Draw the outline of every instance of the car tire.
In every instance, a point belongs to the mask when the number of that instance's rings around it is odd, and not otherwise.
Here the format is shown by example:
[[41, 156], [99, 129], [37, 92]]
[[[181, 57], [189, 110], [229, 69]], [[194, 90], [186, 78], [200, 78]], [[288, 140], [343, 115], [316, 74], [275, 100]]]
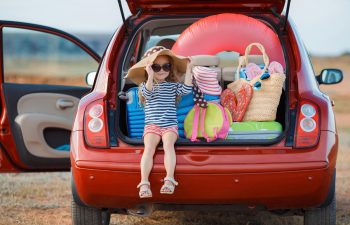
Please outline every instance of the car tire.
[[97, 208], [90, 207], [84, 206], [77, 204], [72, 198], [71, 204], [72, 224], [75, 225], [108, 225], [110, 224], [110, 220], [111, 214], [108, 212], [104, 210]]
[[329, 205], [319, 208], [311, 210], [307, 210], [305, 213], [304, 218], [304, 225], [336, 225], [336, 201], [335, 197], [334, 197]]

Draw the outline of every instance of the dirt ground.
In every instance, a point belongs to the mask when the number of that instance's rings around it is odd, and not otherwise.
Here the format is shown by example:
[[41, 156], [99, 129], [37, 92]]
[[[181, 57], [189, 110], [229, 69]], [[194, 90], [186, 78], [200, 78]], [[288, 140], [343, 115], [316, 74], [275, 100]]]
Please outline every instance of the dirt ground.
[[[65, 225], [71, 224], [70, 205], [70, 180], [69, 173], [57, 173], [0, 174], [0, 225], [10, 225], [14, 224], [27, 225]], [[344, 57], [339, 59], [325, 58], [314, 58], [313, 60], [316, 73], [319, 73], [320, 68], [339, 68], [343, 70], [345, 76], [344, 81], [340, 84], [332, 86], [322, 86], [322, 90], [329, 94], [331, 98], [335, 100], [335, 106], [336, 118], [339, 131], [339, 138], [340, 144], [337, 165], [337, 184], [336, 188], [337, 198], [337, 225], [350, 225], [350, 108], [348, 101], [350, 94], [349, 90], [350, 78], [350, 57]], [[266, 212], [244, 214], [224, 212], [155, 212], [150, 218], [143, 218], [121, 215], [112, 215], [112, 219], [111, 224], [133, 225], [140, 224], [156, 225], [161, 224], [212, 225], [217, 224], [258, 225], [275, 225], [279, 224], [292, 225], [299, 225], [303, 224], [302, 218], [297, 216], [289, 217], [276, 216]]]

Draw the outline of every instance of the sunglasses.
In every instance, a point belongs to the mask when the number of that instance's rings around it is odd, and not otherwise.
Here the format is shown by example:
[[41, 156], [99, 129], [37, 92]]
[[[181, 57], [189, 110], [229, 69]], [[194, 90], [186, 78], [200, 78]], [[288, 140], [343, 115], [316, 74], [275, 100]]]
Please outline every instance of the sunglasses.
[[164, 70], [162, 71], [169, 72], [171, 68], [171, 64], [169, 63], [167, 63], [162, 65], [156, 64], [152, 64], [152, 66], [151, 67], [154, 72], [158, 72], [162, 69]]

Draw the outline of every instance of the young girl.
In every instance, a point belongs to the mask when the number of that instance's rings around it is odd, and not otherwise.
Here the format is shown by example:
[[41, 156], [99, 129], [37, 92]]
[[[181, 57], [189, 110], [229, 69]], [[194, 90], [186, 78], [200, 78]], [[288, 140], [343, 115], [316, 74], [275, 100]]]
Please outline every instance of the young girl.
[[[174, 178], [174, 173], [176, 162], [176, 157], [174, 145], [178, 137], [178, 132], [176, 110], [176, 104], [177, 96], [185, 95], [191, 92], [192, 88], [192, 74], [191, 72], [192, 64], [188, 62], [188, 59], [174, 55], [170, 50], [157, 46], [148, 50], [141, 61], [147, 61], [144, 69], [146, 72], [146, 80], [140, 84], [139, 92], [141, 96], [139, 96], [141, 101], [144, 105], [145, 109], [145, 127], [143, 136], [144, 144], [144, 151], [141, 160], [141, 181], [138, 185], [140, 198], [148, 198], [153, 196], [150, 188], [149, 175], [153, 166], [153, 157], [158, 144], [162, 139], [164, 151], [164, 163], [166, 171], [166, 176], [164, 179], [164, 184], [160, 190], [161, 194], [173, 194], [176, 185], [178, 185]], [[185, 79], [184, 84], [178, 82], [177, 72], [185, 72]]]

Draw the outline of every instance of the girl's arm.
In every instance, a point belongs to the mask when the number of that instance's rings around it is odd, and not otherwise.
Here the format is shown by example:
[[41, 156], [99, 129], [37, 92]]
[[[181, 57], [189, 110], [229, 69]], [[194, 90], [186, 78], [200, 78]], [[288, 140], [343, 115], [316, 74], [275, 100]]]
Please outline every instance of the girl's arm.
[[182, 96], [188, 94], [192, 91], [192, 71], [193, 65], [191, 61], [189, 61], [187, 65], [187, 69], [186, 70], [184, 84], [180, 83], [177, 83], [177, 89], [176, 94]]
[[188, 86], [192, 86], [192, 72], [193, 64], [191, 60], [190, 60], [187, 65], [187, 67], [185, 77], [184, 84]]

